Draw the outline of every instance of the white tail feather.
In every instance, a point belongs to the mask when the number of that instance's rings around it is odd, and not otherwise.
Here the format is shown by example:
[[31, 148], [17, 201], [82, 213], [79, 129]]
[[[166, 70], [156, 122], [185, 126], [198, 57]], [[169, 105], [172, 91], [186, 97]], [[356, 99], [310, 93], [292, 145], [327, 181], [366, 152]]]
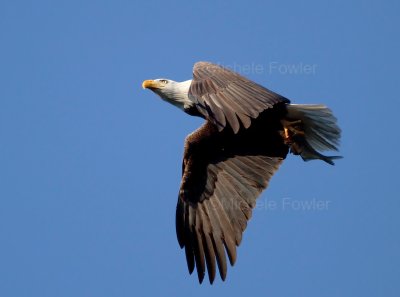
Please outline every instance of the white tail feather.
[[289, 104], [287, 107], [288, 113], [286, 118], [293, 121], [298, 120], [302, 121], [304, 133], [304, 137], [302, 146], [304, 149], [301, 155], [304, 160], [321, 159], [333, 165], [332, 159], [339, 158], [337, 157], [326, 157], [319, 153], [320, 152], [329, 150], [338, 151], [338, 147], [340, 143], [341, 130], [337, 124], [337, 120], [330, 109], [324, 105], [293, 104]]
[[337, 124], [337, 120], [330, 109], [324, 105], [291, 104], [287, 106], [288, 113], [286, 118], [299, 120], [303, 121], [305, 136], [308, 142], [315, 150], [322, 151], [331, 150], [338, 151], [338, 147], [340, 143], [341, 130]]

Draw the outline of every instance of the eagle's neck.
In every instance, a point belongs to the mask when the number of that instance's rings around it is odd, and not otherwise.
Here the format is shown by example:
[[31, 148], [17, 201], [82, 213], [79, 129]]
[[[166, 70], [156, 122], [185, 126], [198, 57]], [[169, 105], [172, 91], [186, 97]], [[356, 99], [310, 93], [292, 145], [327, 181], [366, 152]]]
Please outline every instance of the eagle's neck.
[[191, 80], [186, 80], [188, 81], [178, 82], [170, 82], [167, 87], [163, 89], [161, 94], [159, 94], [164, 100], [170, 103], [184, 111], [185, 111], [194, 107], [195, 106], [194, 102], [193, 102], [189, 99], [188, 94], [191, 82]]

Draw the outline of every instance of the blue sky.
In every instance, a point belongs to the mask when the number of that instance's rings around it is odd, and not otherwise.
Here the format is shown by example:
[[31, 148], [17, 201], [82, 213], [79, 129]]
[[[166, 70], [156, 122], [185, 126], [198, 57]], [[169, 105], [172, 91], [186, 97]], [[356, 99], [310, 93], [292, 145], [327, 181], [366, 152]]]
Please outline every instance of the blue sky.
[[[41, 296], [205, 296], [398, 296], [400, 292], [399, 192], [398, 188], [399, 148], [398, 114], [399, 108], [399, 4], [395, 1], [265, 1], [239, 2], [217, 1], [191, 3], [180, 1], [2, 1], [0, 8], [0, 295], [6, 297]], [[184, 137], [199, 126], [203, 120], [190, 117], [141, 88], [141, 80], [160, 77], [182, 80], [190, 79], [192, 64], [201, 60], [223, 64], [299, 103], [325, 103], [333, 109], [343, 130], [341, 152], [345, 158], [332, 167], [320, 162], [305, 163], [299, 158], [290, 155], [260, 199], [238, 251], [238, 262], [229, 270], [226, 283], [218, 279], [212, 287], [206, 282], [200, 287], [195, 276], [188, 276], [184, 255], [176, 240], [174, 215], [179, 184]], [[321, 209], [302, 209], [301, 205], [315, 201], [326, 205]]]

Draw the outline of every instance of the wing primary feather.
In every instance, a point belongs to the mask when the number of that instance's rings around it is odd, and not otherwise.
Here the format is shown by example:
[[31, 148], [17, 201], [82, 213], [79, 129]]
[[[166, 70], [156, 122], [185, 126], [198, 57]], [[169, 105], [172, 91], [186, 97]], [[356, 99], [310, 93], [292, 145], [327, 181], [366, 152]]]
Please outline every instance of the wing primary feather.
[[205, 275], [205, 256], [203, 246], [202, 236], [201, 232], [197, 226], [195, 229], [195, 247], [194, 251], [198, 278], [200, 284], [202, 283]]
[[184, 220], [184, 211], [183, 202], [178, 197], [178, 201], [176, 209], [176, 232], [178, 241], [180, 248], [183, 248], [184, 246], [184, 237], [185, 231]]
[[193, 250], [190, 243], [189, 245], [188, 241], [185, 246], [185, 252], [187, 263], [189, 274], [192, 274], [194, 270], [194, 266], [195, 266]]
[[207, 268], [210, 283], [212, 284], [215, 278], [216, 270], [216, 262], [214, 249], [211, 237], [212, 232], [209, 218], [206, 203], [201, 203], [200, 209], [200, 213], [202, 220], [203, 224], [202, 233], [202, 240], [204, 244], [204, 249]]
[[242, 212], [239, 203], [247, 203], [241, 199], [238, 194], [233, 187], [233, 184], [226, 175], [226, 174], [220, 174], [218, 181], [224, 184], [227, 189], [227, 194], [231, 197], [231, 201], [230, 201], [224, 205], [226, 211], [231, 221], [232, 226], [234, 230], [235, 236], [235, 242], [237, 246], [241, 243], [242, 233], [244, 230], [242, 222], [247, 220]]
[[236, 258], [236, 247], [234, 239], [234, 229], [225, 210], [224, 204], [230, 203], [229, 201], [230, 197], [226, 197], [222, 191], [220, 186], [218, 186], [216, 195], [215, 204], [220, 204], [217, 206], [219, 217], [218, 215], [220, 225], [224, 227], [223, 229], [223, 235], [222, 237], [224, 245], [228, 255], [229, 260], [231, 265], [234, 265]]
[[209, 200], [210, 202], [210, 206], [208, 209], [210, 214], [210, 218], [212, 221], [213, 230], [212, 237], [213, 245], [216, 256], [217, 263], [221, 279], [225, 280], [227, 273], [227, 265], [225, 256], [224, 245], [222, 241], [222, 230], [219, 221], [218, 216], [218, 209], [216, 209], [217, 206], [213, 202], [213, 200]]
[[190, 216], [191, 206], [188, 204], [184, 205], [186, 206], [185, 213], [188, 214], [189, 218], [186, 215], [185, 222], [185, 251], [188, 268], [190, 275], [194, 271], [195, 263], [194, 255], [193, 250], [193, 234], [192, 225], [190, 225]]

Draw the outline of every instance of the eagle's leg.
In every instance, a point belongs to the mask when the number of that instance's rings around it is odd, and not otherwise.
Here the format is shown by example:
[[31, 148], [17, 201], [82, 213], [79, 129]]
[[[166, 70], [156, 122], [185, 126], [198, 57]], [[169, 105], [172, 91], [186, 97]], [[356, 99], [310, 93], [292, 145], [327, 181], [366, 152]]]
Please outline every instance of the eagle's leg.
[[290, 121], [286, 119], [281, 119], [281, 123], [283, 127], [283, 131], [281, 131], [281, 134], [285, 143], [285, 144], [289, 145], [293, 144], [292, 137], [292, 136], [297, 135], [304, 135], [304, 131], [302, 129], [302, 121], [300, 120]]

